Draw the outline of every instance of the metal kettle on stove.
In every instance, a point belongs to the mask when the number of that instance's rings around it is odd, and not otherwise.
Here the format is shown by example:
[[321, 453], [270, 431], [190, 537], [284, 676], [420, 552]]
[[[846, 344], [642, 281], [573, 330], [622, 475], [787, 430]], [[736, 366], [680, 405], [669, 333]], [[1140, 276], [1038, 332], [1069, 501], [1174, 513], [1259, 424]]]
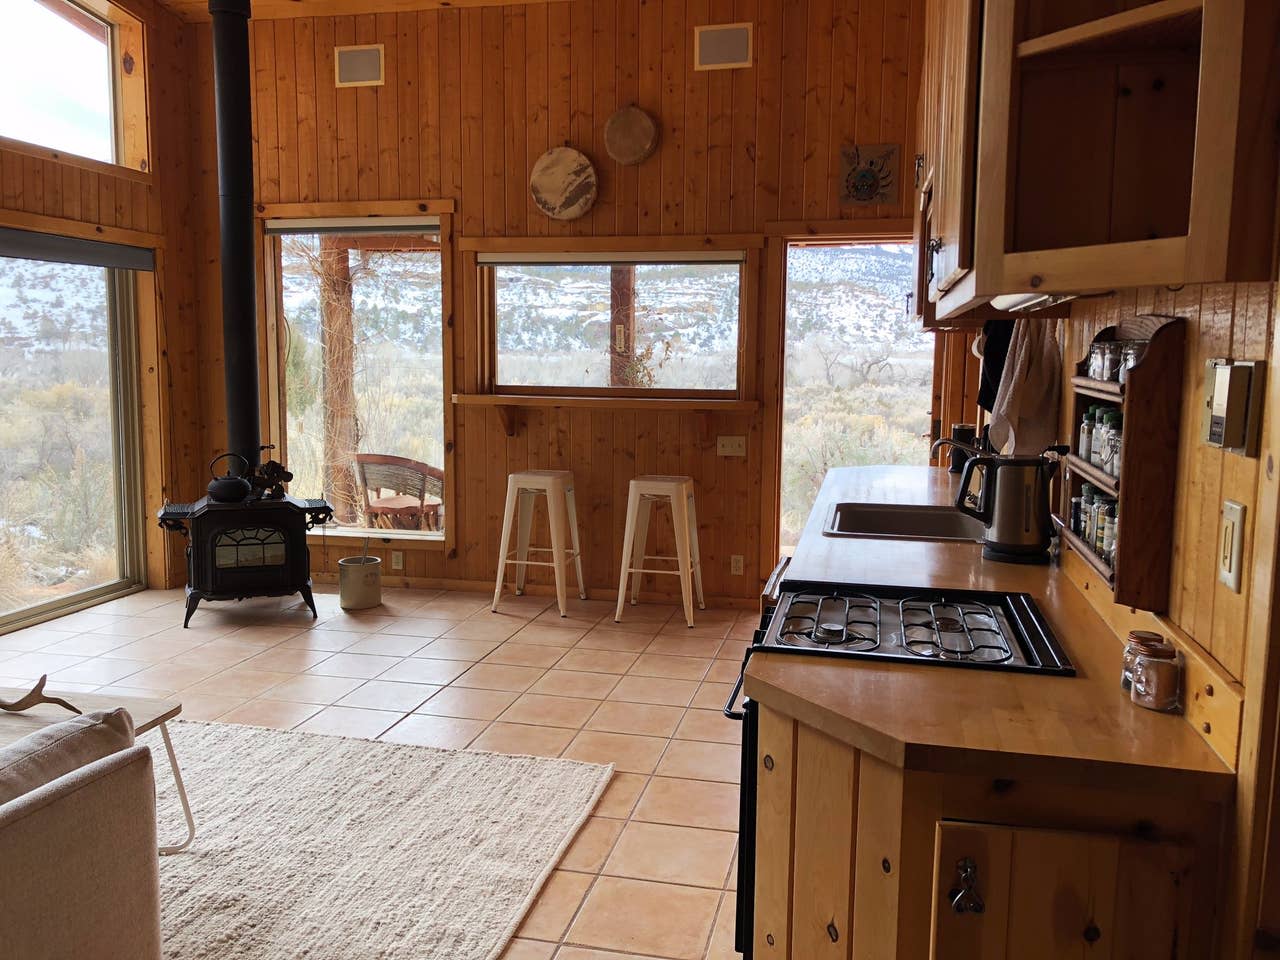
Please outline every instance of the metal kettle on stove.
[[1070, 451], [1068, 446], [1050, 446], [1039, 456], [1004, 455], [982, 451], [947, 440], [952, 446], [958, 446], [970, 455], [965, 464], [955, 505], [958, 510], [981, 521], [986, 528], [982, 557], [1007, 562], [1033, 564], [1047, 563], [1052, 527], [1050, 511], [1050, 483], [1060, 464], [1058, 456]]

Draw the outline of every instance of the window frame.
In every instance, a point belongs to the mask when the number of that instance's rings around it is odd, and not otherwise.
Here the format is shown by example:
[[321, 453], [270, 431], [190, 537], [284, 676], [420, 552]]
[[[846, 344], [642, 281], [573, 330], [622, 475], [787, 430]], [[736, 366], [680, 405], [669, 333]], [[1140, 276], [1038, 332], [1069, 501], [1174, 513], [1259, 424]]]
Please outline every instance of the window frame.
[[[753, 395], [755, 379], [751, 348], [754, 330], [760, 253], [764, 238], [758, 234], [719, 236], [659, 237], [548, 240], [544, 238], [463, 239], [459, 245], [469, 256], [468, 268], [474, 271], [476, 329], [479, 335], [477, 383], [478, 391], [498, 399], [524, 397], [631, 401], [658, 400], [719, 403], [749, 399]], [[495, 266], [540, 263], [560, 265], [587, 264], [688, 264], [697, 263], [735, 263], [739, 270], [735, 387], [719, 390], [551, 385], [516, 385], [497, 382], [497, 328]]]
[[276, 445], [275, 456], [288, 466], [286, 355], [288, 328], [284, 318], [281, 249], [282, 234], [335, 232], [403, 235], [430, 231], [438, 235], [442, 289], [443, 458], [444, 492], [440, 502], [447, 518], [442, 532], [324, 525], [307, 536], [311, 543], [363, 541], [373, 536], [381, 542], [408, 541], [430, 547], [453, 547], [458, 519], [453, 510], [456, 489], [453, 442], [453, 371], [451, 355], [454, 331], [452, 322], [454, 237], [453, 232], [453, 202], [448, 200], [260, 204], [256, 209], [256, 228], [258, 236], [258, 293], [260, 312], [260, 383], [265, 431], [263, 442]]
[[[88, 157], [57, 147], [0, 134], [0, 147], [40, 159], [55, 161], [84, 169], [116, 175], [128, 174], [147, 183], [150, 173], [150, 139], [146, 42], [146, 24], [130, 11], [107, 0], [61, 0], [86, 16], [102, 23], [108, 30], [108, 60], [110, 89], [112, 158], [106, 161]], [[131, 63], [130, 69], [125, 69], [125, 62]]]

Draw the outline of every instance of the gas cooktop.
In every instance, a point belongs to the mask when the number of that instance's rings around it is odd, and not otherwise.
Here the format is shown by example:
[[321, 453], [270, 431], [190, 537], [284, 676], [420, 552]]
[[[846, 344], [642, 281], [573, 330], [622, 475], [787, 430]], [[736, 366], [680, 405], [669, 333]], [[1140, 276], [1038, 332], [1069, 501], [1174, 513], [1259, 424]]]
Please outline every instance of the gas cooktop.
[[988, 669], [1009, 670], [1071, 676], [1076, 672], [1032, 599], [1028, 594], [962, 590], [916, 589], [855, 584], [789, 583], [753, 646], [775, 652]]

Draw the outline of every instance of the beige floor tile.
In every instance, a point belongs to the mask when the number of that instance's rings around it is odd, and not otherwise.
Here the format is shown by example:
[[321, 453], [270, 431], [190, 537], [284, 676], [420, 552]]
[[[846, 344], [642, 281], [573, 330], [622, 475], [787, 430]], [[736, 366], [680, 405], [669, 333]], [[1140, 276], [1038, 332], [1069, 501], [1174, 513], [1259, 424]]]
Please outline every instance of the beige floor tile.
[[283, 627], [259, 625], [251, 625], [243, 627], [225, 635], [222, 639], [226, 639], [240, 643], [247, 643], [259, 646], [272, 647], [298, 636], [302, 631], [295, 627]]
[[643, 653], [627, 672], [634, 675], [650, 677], [699, 681], [704, 677], [713, 661], [703, 658], [699, 658], [650, 653]]
[[737, 829], [739, 809], [739, 790], [736, 784], [655, 776], [649, 780], [631, 818], [639, 821], [733, 831]]
[[618, 675], [551, 669], [532, 686], [531, 692], [552, 695], [604, 699], [616, 685], [619, 679]]
[[19, 633], [28, 635], [58, 631], [66, 633], [76, 633], [89, 631], [118, 622], [122, 617], [96, 611], [89, 609], [58, 618], [54, 621], [25, 629]]
[[736, 915], [736, 894], [727, 892], [723, 897], [713, 929], [710, 945], [705, 960], [740, 960], [741, 954], [736, 951], [734, 945]]
[[441, 636], [459, 623], [461, 619], [425, 619], [421, 617], [413, 618], [398, 618], [380, 631], [381, 634], [405, 636], [415, 638], [419, 638], [423, 641]]
[[[555, 607], [555, 598], [550, 582], [546, 593], [526, 593], [522, 595], [516, 595], [511, 586], [511, 578], [514, 574], [515, 568], [508, 569], [507, 581], [496, 609], [496, 614], [518, 616], [528, 621], [543, 612], [554, 610], [558, 616], [558, 611]], [[570, 582], [568, 586], [570, 597], [574, 592], [575, 584]], [[491, 603], [491, 596], [486, 607]], [[531, 581], [537, 574], [531, 576]]]
[[500, 641], [463, 639], [446, 636], [427, 643], [417, 652], [416, 656], [428, 658], [474, 662], [478, 662], [500, 646]]
[[714, 660], [703, 680], [711, 682], [732, 684], [738, 679], [742, 668], [741, 662], [732, 662], [724, 660]]
[[631, 816], [633, 810], [649, 778], [645, 775], [615, 771], [596, 807], [595, 815], [617, 819], [625, 819]]
[[[125, 646], [131, 646], [134, 642], [124, 638], [92, 633], [64, 635], [66, 638], [41, 647], [51, 653], [74, 656], [96, 657]], [[145, 657], [133, 657], [132, 659], [149, 659]], [[168, 659], [168, 656], [154, 659]]]
[[513, 939], [498, 960], [551, 960], [557, 948], [556, 944], [548, 942], [523, 939]]
[[42, 651], [24, 652], [5, 662], [5, 675], [21, 679], [29, 677], [34, 680], [45, 674], [53, 674], [61, 670], [68, 669], [86, 661], [86, 657], [53, 654]]
[[482, 610], [487, 609], [492, 600], [492, 594], [486, 597], [479, 594], [470, 594], [465, 596], [457, 594], [451, 594], [425, 603], [415, 612], [419, 618], [461, 621]]
[[692, 709], [687, 711], [676, 732], [675, 737], [682, 740], [693, 740], [740, 744], [742, 739], [742, 722], [729, 719], [720, 711], [697, 709]]
[[596, 881], [571, 927], [567, 939], [570, 943], [685, 960], [702, 960], [721, 897], [719, 891], [661, 883], [602, 876]]
[[50, 683], [64, 686], [68, 683], [90, 684], [95, 686], [119, 682], [125, 682], [126, 678], [151, 666], [149, 662], [132, 660], [95, 658], [58, 671], [50, 676]]
[[715, 657], [723, 641], [722, 637], [703, 638], [678, 633], [674, 634], [658, 634], [645, 651], [649, 653], [710, 659]]
[[280, 672], [252, 670], [239, 665], [193, 685], [190, 689], [192, 693], [238, 696], [244, 699], [256, 698], [272, 688], [298, 675]]
[[708, 616], [708, 611], [695, 611], [695, 621], [692, 627], [685, 623], [681, 614], [670, 619], [659, 631], [660, 636], [724, 640], [732, 626], [731, 622], [716, 622]]
[[733, 690], [734, 682], [719, 683], [703, 682], [699, 687], [690, 705], [695, 708], [704, 709], [723, 709], [727, 700]]
[[[66, 630], [54, 630], [43, 625], [14, 632], [0, 637], [0, 650], [30, 652], [47, 649], [53, 644], [79, 635], [80, 631]], [[124, 638], [115, 638], [125, 642]]]
[[383, 632], [360, 639], [346, 648], [343, 652], [353, 654], [363, 654], [395, 657], [400, 658], [411, 656], [430, 641], [424, 637], [406, 636]]
[[747, 650], [751, 645], [750, 639], [742, 640], [730, 638], [724, 641], [716, 655], [717, 659], [724, 660], [730, 660], [740, 664], [745, 656]]
[[535, 621], [524, 627], [512, 636], [509, 640], [525, 644], [566, 648], [574, 646], [584, 635], [586, 631], [580, 626], [563, 626], [558, 617], [556, 624]]
[[590, 817], [580, 830], [559, 864], [560, 868], [591, 873], [598, 873], [608, 858], [619, 835], [625, 824], [625, 820], [597, 817]]
[[548, 756], [552, 757], [559, 756], [574, 735], [574, 731], [557, 727], [541, 726], [500, 722], [495, 722], [471, 743], [471, 749], [518, 755]]
[[443, 688], [436, 685], [421, 684], [375, 680], [368, 680], [338, 701], [340, 705], [365, 708], [407, 712], [415, 710], [428, 699]]
[[495, 644], [506, 640], [527, 624], [527, 619], [491, 613], [487, 613], [460, 622], [443, 636], [446, 638], [489, 642]]
[[737, 889], [737, 880], [738, 862], [741, 852], [739, 849], [735, 854], [728, 878], [726, 882], [726, 889], [732, 891]]
[[608, 600], [584, 600], [574, 594], [573, 589], [575, 585], [571, 580], [566, 605], [566, 616], [561, 617], [558, 607], [552, 602], [535, 619], [540, 622], [552, 622], [553, 618], [555, 623], [569, 623], [589, 626], [606, 616], [611, 616], [615, 605]]
[[332, 652], [341, 652], [360, 640], [364, 639], [371, 634], [355, 634], [338, 631], [324, 631], [312, 629], [302, 632], [283, 642], [282, 647], [308, 649]]
[[689, 704], [697, 690], [698, 684], [692, 681], [636, 676], [624, 676], [609, 695], [609, 699], [619, 701], [670, 705], [683, 707]]
[[[628, 603], [624, 605], [622, 618], [624, 623], [643, 624], [646, 630], [651, 624], [656, 630], [671, 619], [677, 612], [678, 607], [674, 604], [650, 603], [642, 603], [632, 604]], [[614, 623], [613, 616], [616, 605], [608, 610], [608, 615], [602, 618], [600, 626], [606, 626]]]
[[423, 683], [434, 685], [446, 685], [466, 671], [469, 665], [463, 662], [417, 658], [406, 658], [378, 677], [387, 681]]
[[323, 707], [319, 704], [294, 702], [268, 699], [258, 699], [249, 701], [225, 713], [218, 718], [220, 722], [237, 723], [286, 730], [290, 729], [317, 713]]
[[306, 732], [336, 735], [370, 739], [375, 738], [395, 724], [402, 717], [400, 713], [334, 706], [328, 706], [295, 728]]
[[258, 653], [245, 662], [245, 666], [252, 669], [300, 673], [328, 658], [331, 654], [325, 651], [298, 649], [285, 649], [279, 647]]
[[123, 617], [91, 628], [89, 632], [132, 639], [139, 639], [159, 633], [172, 625], [172, 621], [157, 619], [129, 617]]
[[565, 655], [565, 648], [523, 643], [512, 640], [503, 643], [483, 658], [484, 662], [549, 668]]
[[359, 634], [363, 635], [378, 632], [395, 622], [396, 618], [375, 614], [364, 614], [352, 612], [340, 612], [328, 617], [324, 617], [315, 625], [315, 629], [324, 632], [334, 631]]
[[577, 643], [576, 648], [608, 650], [638, 653], [645, 650], [654, 639], [653, 634], [596, 628], [584, 635]]
[[737, 839], [736, 833], [698, 828], [632, 821], [627, 824], [601, 872], [609, 875], [721, 889], [729, 869]]
[[526, 693], [514, 702], [499, 718], [504, 721], [578, 729], [582, 727], [600, 705], [600, 701], [592, 699], [559, 697]]
[[168, 663], [156, 664], [130, 676], [128, 686], [135, 688], [175, 691], [189, 687], [216, 674], [218, 668], [179, 665]]
[[684, 713], [684, 707], [611, 701], [604, 701], [586, 724], [587, 729], [667, 738], [672, 736]]
[[563, 755], [568, 758], [603, 764], [613, 763], [619, 771], [643, 774], [652, 774], [669, 741], [660, 738], [586, 730], [578, 733]]
[[325, 705], [335, 703], [343, 698], [359, 687], [364, 682], [355, 678], [335, 677], [301, 674], [293, 676], [270, 689], [269, 697], [276, 700]]
[[637, 656], [629, 652], [578, 648], [567, 652], [557, 665], [561, 669], [598, 673], [625, 674], [636, 661]]
[[416, 713], [471, 719], [494, 720], [517, 699], [519, 694], [514, 692], [452, 687], [445, 687], [416, 709]]
[[401, 658], [339, 652], [304, 671], [312, 674], [367, 679], [378, 677], [400, 662]]
[[554, 956], [554, 960], [663, 960], [652, 956], [630, 953], [622, 954], [611, 951], [599, 950], [568, 945], [563, 945]]
[[[182, 710], [180, 715], [182, 719], [211, 721], [219, 719], [227, 712], [246, 702], [245, 698], [211, 694], [199, 694], [188, 692], [175, 696], [182, 702]], [[153, 742], [153, 754], [156, 748]]]
[[[220, 638], [177, 654], [171, 658], [170, 662], [193, 666], [203, 666], [220, 670], [229, 668], [276, 649]], [[293, 672], [294, 668], [270, 668], [266, 666], [261, 666], [256, 669], [278, 669], [282, 672]]]
[[659, 776], [707, 780], [734, 783], [739, 782], [741, 752], [738, 745], [672, 740], [656, 771]]
[[556, 870], [551, 873], [517, 931], [517, 937], [559, 942], [577, 912], [594, 878], [590, 875], [562, 870]]
[[542, 668], [488, 663], [480, 663], [473, 666], [453, 682], [453, 686], [523, 692], [529, 689], [545, 672]]
[[379, 739], [383, 741], [449, 749], [463, 749], [488, 725], [485, 721], [411, 714], [382, 734]]

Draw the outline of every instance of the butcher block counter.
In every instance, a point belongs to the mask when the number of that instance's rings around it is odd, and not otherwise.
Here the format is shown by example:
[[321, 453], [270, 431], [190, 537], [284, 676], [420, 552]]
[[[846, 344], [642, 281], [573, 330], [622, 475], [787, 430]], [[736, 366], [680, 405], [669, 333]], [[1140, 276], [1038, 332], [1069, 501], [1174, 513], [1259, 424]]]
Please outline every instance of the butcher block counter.
[[1215, 956], [1218, 846], [1234, 773], [1184, 718], [1138, 709], [1119, 686], [1121, 643], [1062, 568], [984, 561], [979, 543], [823, 536], [822, 530], [836, 502], [948, 505], [954, 502], [957, 478], [944, 470], [921, 467], [838, 468], [828, 473], [785, 579], [1030, 593], [1077, 671], [1072, 677], [757, 652], [749, 661], [743, 689], [756, 706], [748, 721], [744, 765], [744, 841], [755, 864], [749, 956], [796, 958], [926, 958], [1103, 956], [1187, 958]]

